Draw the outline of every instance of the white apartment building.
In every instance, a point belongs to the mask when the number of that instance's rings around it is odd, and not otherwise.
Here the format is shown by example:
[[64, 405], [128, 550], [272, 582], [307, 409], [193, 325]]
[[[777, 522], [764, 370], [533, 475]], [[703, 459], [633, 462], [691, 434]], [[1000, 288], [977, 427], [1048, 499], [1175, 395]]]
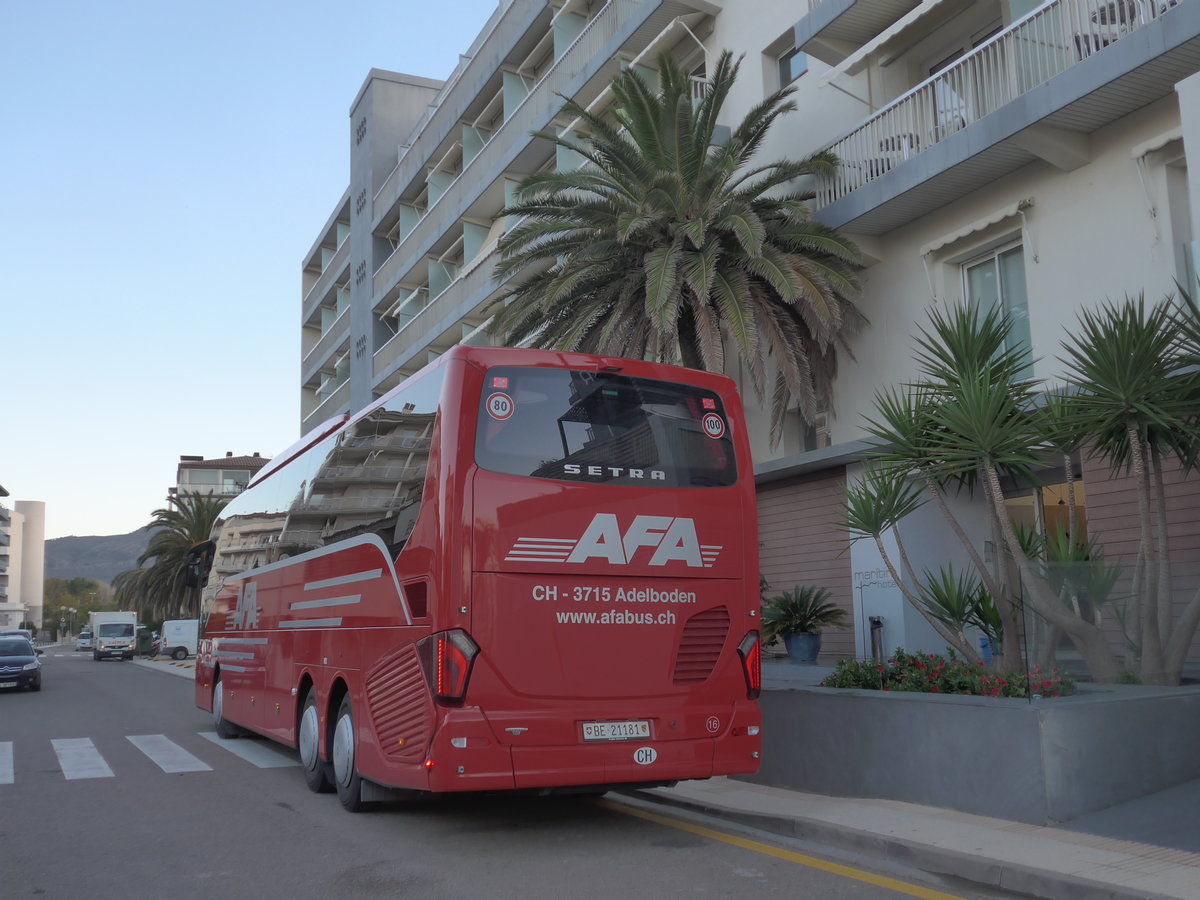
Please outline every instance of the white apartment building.
[[[497, 241], [509, 224], [499, 214], [521, 177], [542, 168], [577, 164], [531, 132], [570, 127], [558, 95], [603, 109], [611, 80], [625, 65], [651, 68], [660, 52], [672, 51], [699, 80], [723, 49], [744, 55], [740, 78], [725, 107], [726, 125], [735, 123], [770, 90], [793, 83], [798, 110], [778, 121], [761, 156], [765, 160], [831, 148], [843, 162], [836, 180], [820, 185], [815, 215], [854, 238], [864, 251], [860, 307], [871, 320], [841, 363], [835, 404], [814, 428], [797, 421], [778, 447], [768, 445], [766, 416], [751, 409], [759, 487], [762, 572], [776, 591], [800, 584], [823, 584], [855, 615], [854, 633], [826, 633], [824, 658], [866, 653], [870, 616], [883, 617], [885, 647], [943, 648], [886, 576], [876, 551], [836, 527], [843, 485], [861, 474], [865, 418], [877, 388], [913, 378], [912, 337], [930, 306], [978, 299], [1001, 304], [1027, 331], [1035, 377], [1054, 379], [1060, 345], [1081, 309], [1143, 292], [1150, 301], [1195, 280], [1196, 180], [1189, 178], [1188, 153], [1200, 149], [1200, 0], [503, 0], [445, 82], [372, 69], [350, 110], [350, 181], [303, 262], [301, 379], [303, 429], [360, 408], [457, 342], [485, 342], [489, 308], [504, 288], [493, 276]], [[1112, 559], [1136, 550], [1129, 485], [1097, 463], [1082, 460], [1082, 513]], [[1177, 557], [1200, 560], [1196, 476], [1170, 489]], [[1047, 470], [1042, 487], [1010, 498], [1033, 522], [1052, 520], [1062, 499], [1063, 471]], [[950, 544], [937, 514], [920, 512], [925, 539], [912, 544], [917, 569], [936, 566]], [[992, 542], [983, 516], [964, 497], [956, 501], [985, 549]]]
[[227, 451], [224, 457], [209, 459], [196, 455], [181, 455], [177, 470], [176, 485], [168, 489], [169, 496], [186, 493], [213, 494], [230, 499], [245, 490], [250, 480], [269, 460], [256, 452], [252, 455], [235, 457], [231, 451]]
[[[43, 616], [45, 537], [45, 503], [40, 501], [16, 501], [12, 510], [0, 503], [0, 627], [20, 627], [21, 623], [30, 621], [40, 628]], [[7, 492], [0, 486], [0, 497], [8, 496]]]

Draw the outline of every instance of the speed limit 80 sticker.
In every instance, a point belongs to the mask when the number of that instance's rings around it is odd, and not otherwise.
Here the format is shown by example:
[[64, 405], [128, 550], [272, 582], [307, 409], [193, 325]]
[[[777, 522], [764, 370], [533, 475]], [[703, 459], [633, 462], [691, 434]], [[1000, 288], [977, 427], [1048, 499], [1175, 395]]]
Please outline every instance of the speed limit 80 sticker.
[[514, 411], [514, 403], [511, 397], [506, 393], [497, 391], [493, 393], [486, 399], [485, 404], [486, 409], [489, 415], [494, 419], [503, 421], [511, 417]]
[[702, 427], [706, 435], [713, 439], [721, 438], [725, 432], [725, 424], [723, 419], [720, 415], [711, 412], [704, 415], [702, 419]]

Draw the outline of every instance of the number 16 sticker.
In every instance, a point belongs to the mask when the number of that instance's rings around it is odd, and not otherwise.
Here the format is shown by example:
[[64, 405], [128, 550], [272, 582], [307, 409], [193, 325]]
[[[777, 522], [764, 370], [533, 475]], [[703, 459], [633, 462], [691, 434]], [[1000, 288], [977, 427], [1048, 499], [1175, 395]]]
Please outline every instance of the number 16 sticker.
[[494, 419], [503, 421], [511, 417], [514, 411], [514, 403], [510, 396], [502, 392], [495, 392], [488, 397], [486, 401], [486, 408], [489, 415]]
[[716, 413], [708, 413], [702, 417], [702, 426], [705, 433], [710, 437], [715, 439], [723, 436], [725, 432], [725, 424], [722, 418]]

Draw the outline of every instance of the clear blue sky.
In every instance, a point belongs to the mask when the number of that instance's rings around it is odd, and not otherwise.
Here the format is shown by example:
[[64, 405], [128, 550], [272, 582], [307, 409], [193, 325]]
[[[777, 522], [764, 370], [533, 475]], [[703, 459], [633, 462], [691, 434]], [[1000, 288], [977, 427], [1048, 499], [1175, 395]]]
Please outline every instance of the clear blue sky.
[[146, 524], [174, 482], [179, 455], [274, 454], [299, 437], [300, 263], [349, 182], [349, 108], [371, 67], [445, 79], [496, 7], [496, 0], [325, 0], [210, 0], [190, 3], [137, 0], [0, 2], [0, 482], [15, 500], [45, 501], [47, 536], [121, 534]]

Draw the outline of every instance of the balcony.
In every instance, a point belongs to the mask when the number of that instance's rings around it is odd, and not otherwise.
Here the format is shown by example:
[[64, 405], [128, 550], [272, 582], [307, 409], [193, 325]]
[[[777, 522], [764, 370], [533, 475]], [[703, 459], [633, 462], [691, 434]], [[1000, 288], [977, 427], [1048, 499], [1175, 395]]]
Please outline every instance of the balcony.
[[348, 378], [329, 393], [327, 389], [314, 392], [317, 402], [317, 406], [303, 417], [303, 430], [307, 430], [332, 417], [337, 414], [345, 412], [349, 409], [350, 389], [350, 384]]
[[425, 476], [427, 467], [423, 465], [417, 466], [393, 465], [362, 465], [358, 466], [334, 466], [323, 468], [313, 478], [314, 485], [322, 485], [327, 483], [354, 484], [382, 483], [391, 484], [422, 481]]
[[[314, 315], [315, 311], [335, 282], [344, 280], [348, 269], [350, 241], [344, 239], [334, 252], [306, 292], [302, 304], [302, 320], [307, 321]], [[306, 282], [308, 277], [307, 273], [305, 277]]]
[[1086, 136], [1127, 114], [1172, 93], [1177, 82], [1200, 70], [1200, 0], [1051, 0], [875, 113], [828, 147], [842, 161], [838, 175], [817, 186], [813, 207], [821, 221], [854, 233], [876, 235], [887, 233], [1040, 158], [1067, 170], [1087, 163]]
[[289, 509], [289, 514], [292, 518], [307, 517], [325, 517], [333, 515], [361, 513], [383, 516], [394, 510], [398, 510], [410, 505], [413, 501], [405, 497], [388, 496], [384, 497], [356, 496], [354, 497], [335, 497], [311, 498], [295, 501]]
[[[559, 94], [589, 100], [606, 86], [619, 69], [616, 49], [636, 54], [678, 17], [696, 12], [685, 3], [668, 0], [651, 9], [641, 0], [608, 0], [557, 60], [548, 69], [438, 197], [373, 275], [373, 296], [380, 297], [402, 282], [416, 282], [413, 271], [475, 202], [481, 193], [507, 173], [517, 176], [532, 173], [544, 160], [545, 154], [530, 154], [530, 133], [547, 129], [563, 104]], [[376, 203], [376, 216], [383, 218], [385, 193], [381, 190]]]
[[410, 358], [413, 353], [425, 346], [436, 343], [442, 333], [451, 332], [464, 318], [468, 318], [503, 285], [494, 281], [493, 273], [500, 256], [497, 246], [493, 245], [464, 268], [453, 282], [435, 298], [422, 307], [405, 326], [375, 353], [373, 361], [373, 374], [378, 383]]
[[310, 350], [303, 355], [301, 365], [302, 372], [312, 374], [324, 364], [329, 357], [343, 345], [348, 343], [349, 324], [348, 308], [341, 311], [335, 320], [323, 333]]

